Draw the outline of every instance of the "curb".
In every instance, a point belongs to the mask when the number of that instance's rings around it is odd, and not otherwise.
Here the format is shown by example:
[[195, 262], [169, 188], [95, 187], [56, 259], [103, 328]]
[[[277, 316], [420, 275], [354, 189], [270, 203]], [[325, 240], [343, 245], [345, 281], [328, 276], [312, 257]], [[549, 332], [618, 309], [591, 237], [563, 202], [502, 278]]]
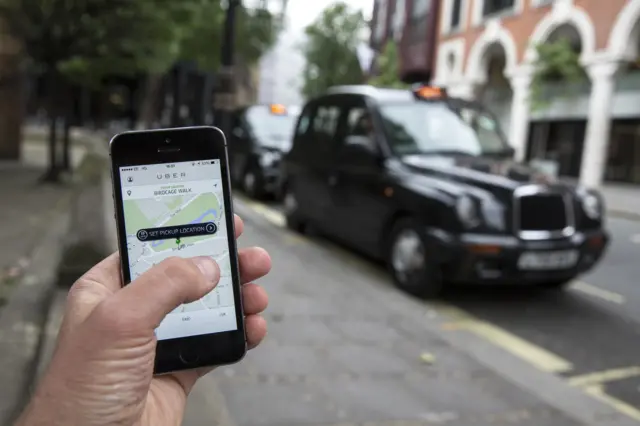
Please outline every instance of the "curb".
[[58, 265], [63, 253], [71, 218], [68, 207], [73, 199], [73, 192], [58, 206], [59, 214], [50, 223], [47, 233], [32, 253], [32, 260], [24, 275], [13, 291], [7, 304], [0, 311], [0, 350], [4, 367], [0, 369], [0, 383], [4, 384], [0, 399], [0, 425], [11, 424], [20, 413], [26, 400], [30, 394], [35, 376], [43, 329], [55, 287]]
[[609, 216], [610, 217], [629, 220], [632, 221], [639, 221], [640, 223], [640, 213], [631, 212], [629, 211], [612, 209], [608, 209], [607, 212]]

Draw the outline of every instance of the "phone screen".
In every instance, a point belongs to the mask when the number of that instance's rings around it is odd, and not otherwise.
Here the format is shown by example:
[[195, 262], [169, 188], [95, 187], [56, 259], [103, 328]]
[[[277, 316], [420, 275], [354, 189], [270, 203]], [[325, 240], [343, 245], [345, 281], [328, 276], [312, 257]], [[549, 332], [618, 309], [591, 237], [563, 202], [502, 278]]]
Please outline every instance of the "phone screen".
[[180, 306], [168, 314], [156, 330], [157, 339], [161, 340], [238, 330], [234, 300], [234, 290], [232, 285], [230, 252], [226, 223], [220, 159], [209, 160], [119, 167], [122, 195], [129, 273], [133, 286], [136, 279], [154, 265], [169, 257], [176, 256], [183, 257], [210, 256], [218, 263], [221, 273], [220, 281], [215, 289], [200, 300]]

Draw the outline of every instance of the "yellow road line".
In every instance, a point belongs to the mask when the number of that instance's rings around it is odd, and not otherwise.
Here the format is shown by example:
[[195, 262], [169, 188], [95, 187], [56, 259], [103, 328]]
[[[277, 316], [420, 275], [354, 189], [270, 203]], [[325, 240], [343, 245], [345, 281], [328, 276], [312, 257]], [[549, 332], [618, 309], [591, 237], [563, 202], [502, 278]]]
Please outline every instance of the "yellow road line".
[[612, 303], [619, 304], [625, 304], [626, 299], [623, 295], [591, 285], [581, 281], [574, 281], [570, 286], [570, 288], [581, 292], [585, 294], [599, 298]]
[[598, 385], [608, 382], [626, 379], [634, 377], [640, 376], [640, 366], [633, 366], [631, 367], [615, 369], [586, 374], [569, 378], [568, 381], [571, 386], [583, 387], [587, 386]]
[[443, 328], [449, 330], [465, 330], [473, 333], [534, 366], [540, 370], [556, 374], [565, 373], [573, 369], [572, 363], [549, 351], [515, 335], [501, 328], [472, 316], [464, 311], [458, 308], [449, 305], [437, 303], [438, 304], [431, 304], [435, 310], [444, 315], [453, 318], [453, 322], [445, 324]]
[[243, 197], [236, 196], [236, 198], [259, 214], [273, 224], [279, 227], [286, 227], [286, 220], [283, 214], [261, 203], [255, 202], [247, 199]]
[[602, 385], [592, 385], [584, 388], [583, 391], [589, 395], [597, 399], [633, 419], [640, 421], [640, 410], [606, 393]]

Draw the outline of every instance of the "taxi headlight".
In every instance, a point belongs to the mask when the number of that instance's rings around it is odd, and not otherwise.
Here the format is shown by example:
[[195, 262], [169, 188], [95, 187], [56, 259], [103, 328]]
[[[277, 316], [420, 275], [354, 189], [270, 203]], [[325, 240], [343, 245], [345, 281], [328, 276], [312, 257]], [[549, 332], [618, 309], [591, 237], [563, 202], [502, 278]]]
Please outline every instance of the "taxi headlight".
[[469, 195], [464, 195], [457, 199], [456, 206], [456, 211], [458, 218], [464, 227], [468, 229], [474, 228], [481, 224], [481, 218], [479, 209], [477, 204]]
[[503, 230], [506, 228], [505, 219], [505, 214], [503, 205], [498, 201], [494, 199], [488, 199], [481, 202], [481, 207], [483, 219], [486, 225], [491, 228], [497, 230]]
[[581, 197], [582, 208], [585, 213], [590, 219], [595, 220], [600, 219], [602, 215], [602, 203], [599, 197], [595, 194], [591, 193], [587, 193]]

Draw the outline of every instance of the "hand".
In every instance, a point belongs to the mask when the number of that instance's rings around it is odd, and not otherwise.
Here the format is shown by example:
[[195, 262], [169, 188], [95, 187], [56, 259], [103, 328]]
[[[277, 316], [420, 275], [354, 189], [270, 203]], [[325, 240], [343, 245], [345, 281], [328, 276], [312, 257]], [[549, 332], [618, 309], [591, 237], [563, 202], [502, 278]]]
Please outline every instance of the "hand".
[[[210, 369], [191, 370], [153, 378], [153, 371], [156, 341], [154, 331], [166, 314], [184, 302], [196, 301], [212, 290], [219, 280], [219, 270], [216, 263], [209, 258], [182, 259], [176, 258], [168, 259], [152, 268], [128, 286], [121, 288], [119, 256], [114, 254], [95, 266], [74, 284], [69, 293], [65, 314], [53, 359], [32, 400], [16, 425], [23, 426], [157, 425], [181, 425], [188, 394], [198, 378], [207, 373]], [[264, 290], [255, 284], [246, 284], [267, 274], [271, 266], [270, 258], [263, 249], [253, 248], [239, 251], [239, 258], [248, 345], [252, 348], [259, 344], [266, 334], [266, 322], [259, 314], [267, 307], [267, 296]], [[241, 234], [243, 227], [242, 221], [235, 217], [236, 238]]]

